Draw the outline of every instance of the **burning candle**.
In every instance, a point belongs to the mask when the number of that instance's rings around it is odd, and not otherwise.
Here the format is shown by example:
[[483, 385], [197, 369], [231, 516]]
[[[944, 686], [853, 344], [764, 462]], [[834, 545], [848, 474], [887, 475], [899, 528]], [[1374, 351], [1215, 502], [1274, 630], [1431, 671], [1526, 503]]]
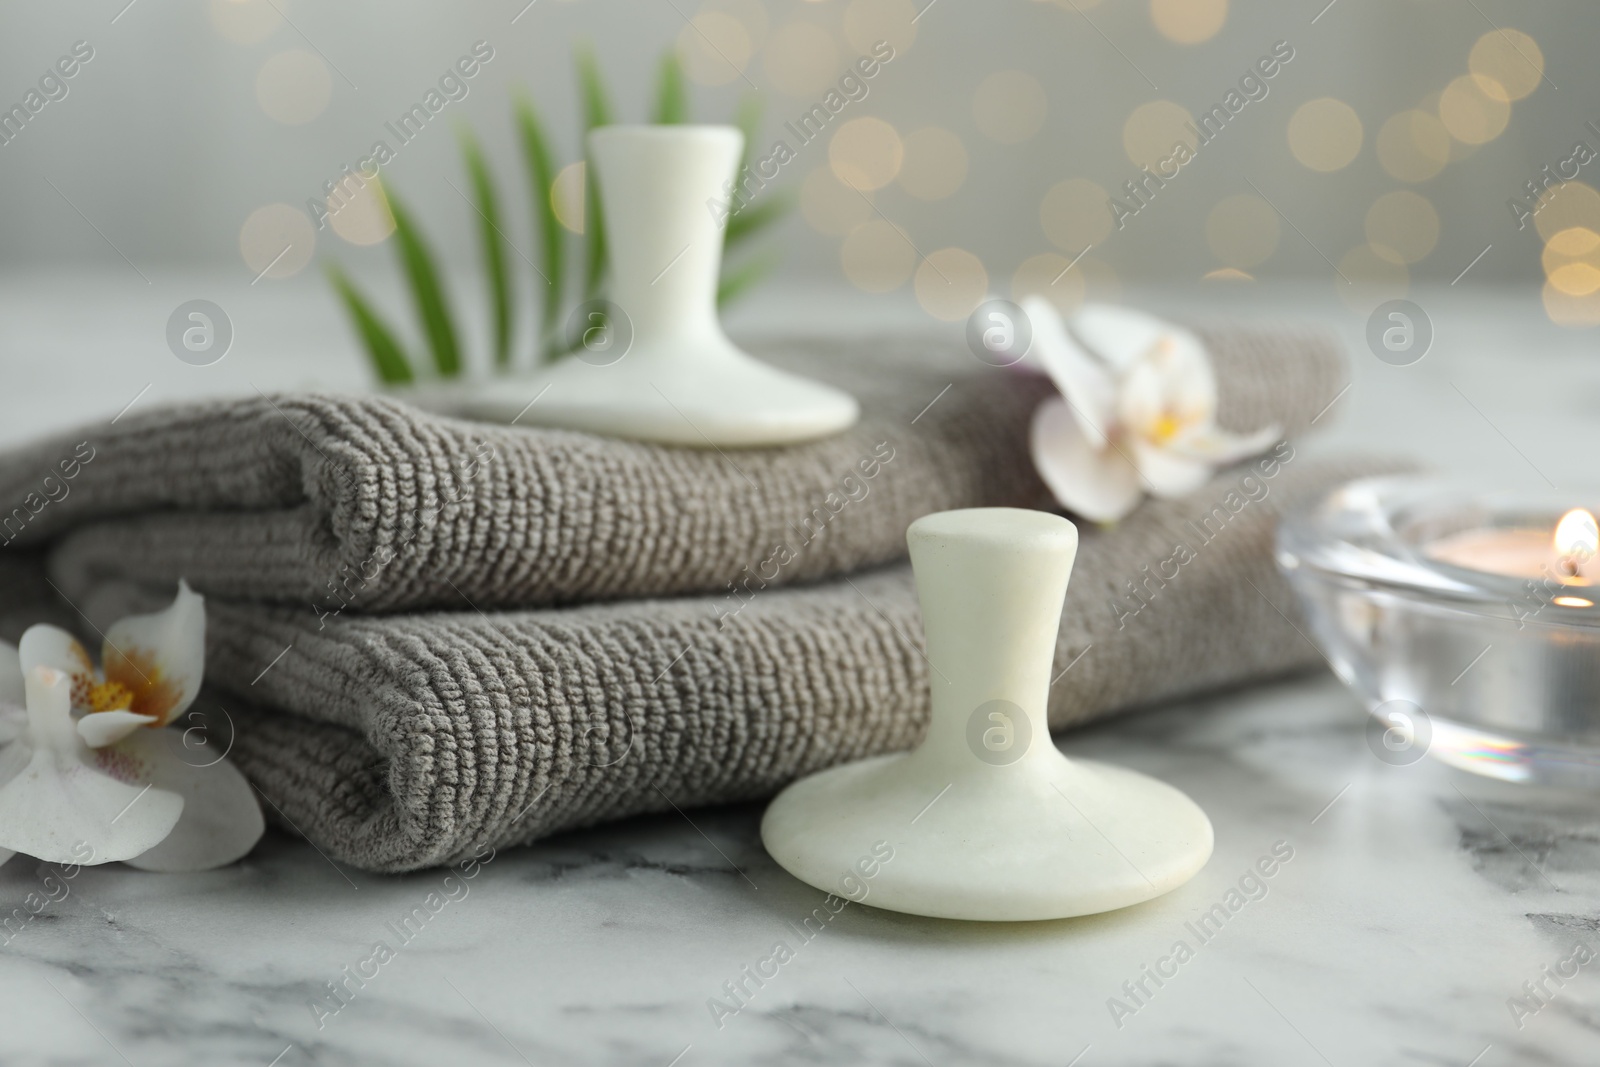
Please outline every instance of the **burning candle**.
[[[1310, 633], [1372, 713], [1368, 739], [1380, 761], [1398, 763], [1427, 754], [1451, 766], [1498, 779], [1600, 790], [1600, 533], [1593, 510], [1575, 509], [1552, 494], [1515, 489], [1481, 489], [1415, 475], [1356, 481], [1283, 520], [1277, 538], [1277, 561], [1296, 591], [1311, 623]], [[1403, 732], [1408, 747], [1399, 751], [1393, 742]]]
[[[1425, 546], [1425, 554], [1433, 560], [1488, 573], [1532, 579], [1550, 579], [1565, 586], [1580, 587], [1600, 584], [1600, 525], [1589, 511], [1578, 507], [1565, 513], [1552, 531], [1531, 527], [1496, 527], [1465, 530], [1436, 540]], [[1593, 602], [1581, 596], [1562, 596], [1552, 601], [1560, 606], [1589, 607]]]

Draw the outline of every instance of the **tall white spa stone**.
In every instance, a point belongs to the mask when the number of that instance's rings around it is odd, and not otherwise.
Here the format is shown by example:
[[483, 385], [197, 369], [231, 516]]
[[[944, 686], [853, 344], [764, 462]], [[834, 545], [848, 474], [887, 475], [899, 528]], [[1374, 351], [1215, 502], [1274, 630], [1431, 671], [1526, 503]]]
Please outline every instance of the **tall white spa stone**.
[[762, 823], [763, 844], [784, 869], [819, 889], [886, 909], [944, 918], [997, 921], [1054, 919], [1112, 910], [1148, 900], [1180, 886], [1200, 870], [1212, 852], [1213, 832], [1205, 813], [1179, 790], [1136, 772], [1065, 756], [1053, 744], [1046, 721], [1053, 657], [1064, 598], [1079, 542], [1076, 526], [1062, 517], [1038, 511], [988, 507], [932, 514], [912, 523], [907, 535], [922, 612], [932, 698], [932, 719], [925, 740], [912, 752], [881, 756], [821, 772], [791, 785], [769, 806]]

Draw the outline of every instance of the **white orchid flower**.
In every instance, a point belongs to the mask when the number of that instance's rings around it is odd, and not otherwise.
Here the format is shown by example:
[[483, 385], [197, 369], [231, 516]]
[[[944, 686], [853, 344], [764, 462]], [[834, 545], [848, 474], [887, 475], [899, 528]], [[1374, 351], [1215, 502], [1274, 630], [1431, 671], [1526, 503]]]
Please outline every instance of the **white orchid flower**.
[[232, 862], [249, 851], [265, 830], [260, 810], [242, 773], [224, 760], [194, 764], [187, 761], [184, 731], [160, 729], [177, 720], [194, 701], [203, 676], [205, 619], [204, 600], [182, 583], [173, 605], [161, 612], [122, 619], [104, 634], [103, 668], [97, 670], [83, 646], [67, 631], [45, 624], [29, 627], [18, 646], [0, 645], [0, 863], [17, 851], [50, 862], [82, 862], [86, 845], [95, 864], [120, 860], [149, 870], [202, 870]]
[[1067, 324], [1049, 302], [1033, 297], [1022, 304], [1032, 328], [1032, 351], [1063, 395], [1045, 401], [1033, 415], [1030, 446], [1037, 470], [1060, 504], [1088, 520], [1110, 523], [1130, 513], [1147, 493], [1162, 498], [1181, 497], [1201, 487], [1219, 467], [1262, 452], [1280, 438], [1280, 428], [1273, 424], [1249, 434], [1232, 434], [1216, 425], [1217, 388], [1209, 356], [1199, 338], [1189, 331], [1134, 310], [1101, 305], [1086, 305]]

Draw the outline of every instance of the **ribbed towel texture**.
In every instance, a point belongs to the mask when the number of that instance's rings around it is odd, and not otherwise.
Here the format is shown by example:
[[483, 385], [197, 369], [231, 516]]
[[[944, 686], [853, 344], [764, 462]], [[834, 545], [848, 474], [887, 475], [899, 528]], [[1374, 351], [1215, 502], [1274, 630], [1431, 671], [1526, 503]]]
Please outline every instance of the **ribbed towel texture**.
[[[988, 370], [963, 350], [906, 341], [852, 345], [790, 344], [762, 354], [839, 385], [861, 398], [864, 418], [850, 432], [813, 444], [773, 450], [676, 449], [560, 431], [497, 426], [440, 418], [384, 398], [264, 397], [151, 411], [37, 445], [0, 462], [0, 539], [19, 547], [57, 538], [51, 564], [60, 583], [77, 587], [115, 576], [168, 585], [184, 576], [199, 593], [345, 613], [475, 605], [480, 609], [722, 590], [768, 559], [778, 543], [803, 541], [803, 550], [772, 578], [779, 584], [810, 581], [901, 558], [906, 525], [925, 513], [964, 506], [1049, 503], [1026, 452], [1029, 416], [1053, 387], [1042, 377]], [[1206, 335], [1218, 365], [1224, 423], [1245, 430], [1276, 422], [1291, 431], [1305, 426], [1343, 385], [1337, 345], [1320, 333], [1231, 329]], [[86, 443], [91, 452], [61, 497], [31, 515], [25, 499], [43, 500], [40, 479]]]
[[[31, 516], [7, 548], [20, 562], [6, 569], [15, 598], [48, 590], [30, 557], [47, 559], [55, 584], [95, 624], [157, 604], [180, 575], [210, 595], [206, 706], [237, 725], [231, 755], [261, 788], [274, 815], [342, 862], [393, 872], [448, 862], [481, 844], [507, 845], [629, 814], [767, 796], [793, 778], [838, 762], [912, 746], [927, 726], [929, 673], [904, 546], [905, 525], [928, 510], [1046, 503], [1026, 450], [1027, 422], [1048, 384], [914, 346], [792, 346], [768, 356], [852, 389], [863, 400], [863, 424], [834, 440], [776, 451], [677, 450], [561, 432], [485, 426], [431, 417], [389, 400], [288, 397], [171, 409], [0, 458], [0, 501], [17, 498], [79, 441], [95, 447], [62, 496]], [[1058, 644], [1050, 710], [1055, 728], [1150, 701], [1281, 673], [1316, 661], [1316, 653], [1278, 611], [1293, 612], [1271, 562], [1271, 531], [1284, 508], [1380, 465], [1313, 463], [1285, 445], [1264, 460], [1225, 472], [1187, 500], [1150, 502], [1112, 530], [1085, 528]], [[1205, 332], [1217, 360], [1225, 426], [1303, 428], [1343, 386], [1337, 348], [1320, 336], [1230, 329]], [[329, 572], [384, 556], [394, 550], [341, 597], [327, 600]]]

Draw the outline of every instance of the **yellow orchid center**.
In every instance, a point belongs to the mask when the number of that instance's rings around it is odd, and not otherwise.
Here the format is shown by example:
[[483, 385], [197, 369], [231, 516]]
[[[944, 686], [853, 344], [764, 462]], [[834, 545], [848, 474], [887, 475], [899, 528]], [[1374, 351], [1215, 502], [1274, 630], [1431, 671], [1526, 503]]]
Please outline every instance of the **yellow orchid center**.
[[146, 649], [108, 647], [104, 662], [104, 672], [109, 684], [114, 682], [128, 694], [129, 703], [122, 706], [138, 714], [152, 716], [157, 720], [156, 725], [164, 725], [171, 721], [182, 694], [181, 680], [168, 678], [154, 654]]
[[1148, 434], [1155, 443], [1164, 445], [1173, 439], [1184, 426], [1184, 422], [1169, 411], [1162, 413], [1155, 421]]
[[116, 681], [107, 681], [90, 687], [85, 703], [91, 712], [99, 712], [130, 709], [134, 699], [134, 693], [125, 685]]

